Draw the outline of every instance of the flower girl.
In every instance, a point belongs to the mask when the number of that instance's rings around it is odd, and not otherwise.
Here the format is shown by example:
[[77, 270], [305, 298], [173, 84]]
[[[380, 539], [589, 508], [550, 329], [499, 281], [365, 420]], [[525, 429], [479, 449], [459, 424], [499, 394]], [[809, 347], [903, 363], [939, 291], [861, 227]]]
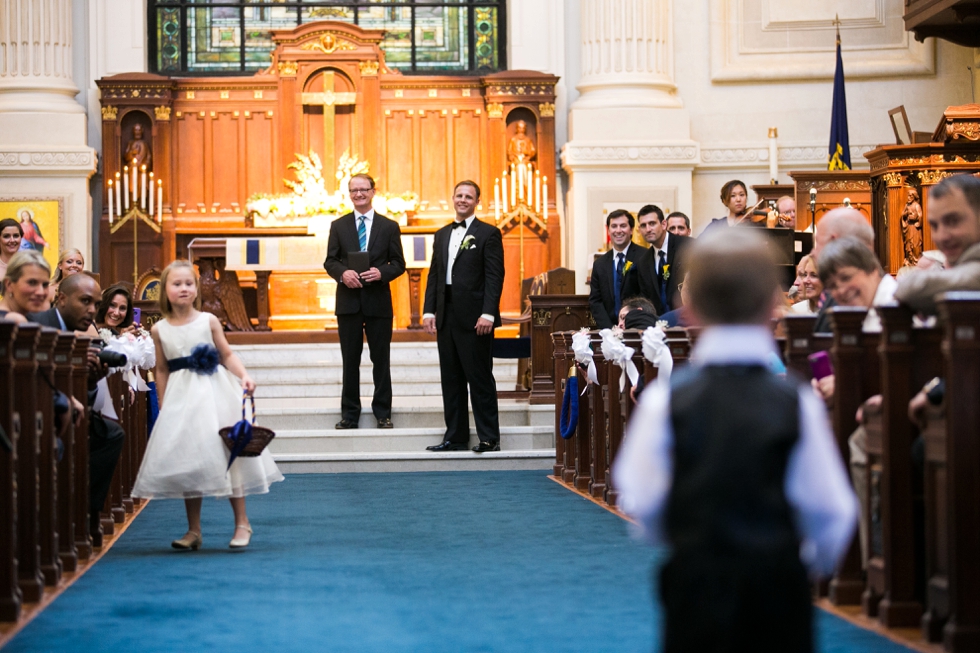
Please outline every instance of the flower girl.
[[200, 311], [201, 297], [196, 269], [186, 260], [176, 260], [163, 271], [160, 281], [162, 288], [160, 307], [164, 318], [150, 330], [156, 349], [156, 380], [160, 401], [160, 413], [152, 432], [132, 494], [144, 498], [184, 498], [188, 522], [188, 533], [171, 544], [177, 550], [197, 549], [202, 545], [201, 524], [202, 496], [229, 497], [235, 518], [235, 531], [229, 547], [242, 548], [249, 544], [252, 532], [246, 513], [245, 495], [268, 492], [270, 484], [284, 479], [267, 450], [258, 457], [236, 459], [228, 469], [229, 454], [219, 435], [219, 428], [232, 425], [240, 419], [242, 388], [250, 394], [256, 387], [239, 358], [232, 352], [217, 317]]

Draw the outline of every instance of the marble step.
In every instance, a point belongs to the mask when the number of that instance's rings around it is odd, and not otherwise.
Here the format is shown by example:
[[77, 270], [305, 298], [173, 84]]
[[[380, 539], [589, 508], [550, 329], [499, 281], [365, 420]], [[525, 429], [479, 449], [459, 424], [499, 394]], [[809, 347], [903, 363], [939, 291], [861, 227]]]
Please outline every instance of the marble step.
[[[363, 428], [339, 431], [335, 430], [288, 430], [278, 431], [276, 437], [270, 445], [270, 451], [276, 456], [289, 454], [364, 453], [397, 452], [401, 453], [422, 452], [426, 447], [441, 443], [445, 429], [438, 427], [422, 428], [405, 428], [389, 429]], [[555, 444], [553, 426], [503, 426], [501, 430], [501, 451], [554, 449]], [[478, 438], [471, 434], [469, 447], [476, 446]]]
[[278, 465], [285, 474], [309, 473], [394, 472], [441, 471], [539, 470], [543, 472], [553, 469], [555, 449], [535, 450], [514, 450], [476, 454], [468, 451], [436, 453], [424, 451], [414, 452], [377, 452], [302, 454], [283, 454], [274, 456]]
[[[312, 431], [333, 430], [333, 425], [341, 419], [340, 399], [324, 400], [319, 404], [296, 405], [293, 400], [283, 404], [257, 398], [257, 422], [278, 432], [295, 430]], [[441, 397], [412, 397], [396, 396], [393, 401], [391, 418], [396, 428], [446, 428]], [[543, 426], [554, 430], [554, 408], [548, 404], [531, 406], [526, 403], [506, 400], [498, 402], [498, 419], [501, 427], [518, 426]], [[363, 397], [359, 425], [362, 430], [376, 427], [376, 421], [370, 409], [370, 397]], [[472, 413], [469, 422], [473, 429]]]

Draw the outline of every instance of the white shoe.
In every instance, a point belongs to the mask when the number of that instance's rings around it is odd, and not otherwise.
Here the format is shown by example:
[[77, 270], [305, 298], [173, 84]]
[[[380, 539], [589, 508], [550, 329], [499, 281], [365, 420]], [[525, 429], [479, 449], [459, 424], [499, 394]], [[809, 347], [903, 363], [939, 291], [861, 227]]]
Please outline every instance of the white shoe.
[[241, 529], [246, 530], [248, 534], [246, 537], [240, 538], [234, 538], [230, 541], [229, 546], [231, 548], [244, 548], [248, 546], [253, 532], [249, 525], [236, 525], [236, 530]]

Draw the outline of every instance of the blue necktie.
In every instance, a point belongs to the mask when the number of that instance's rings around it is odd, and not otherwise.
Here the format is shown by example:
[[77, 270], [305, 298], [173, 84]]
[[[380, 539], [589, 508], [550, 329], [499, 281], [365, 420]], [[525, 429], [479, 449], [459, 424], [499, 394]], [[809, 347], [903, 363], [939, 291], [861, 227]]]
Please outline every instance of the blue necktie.
[[664, 312], [671, 310], [667, 303], [666, 283], [664, 277], [665, 253], [662, 249], [659, 252], [658, 273], [658, 277], [660, 289], [660, 297]]
[[359, 241], [360, 251], [366, 251], [367, 247], [367, 235], [364, 216], [360, 216], [358, 219], [358, 226], [357, 230]]
[[621, 290], [624, 262], [624, 254], [620, 252], [616, 254], [616, 258], [617, 262], [615, 266], [614, 281], [614, 315], [616, 320], [618, 321], [618, 317], [621, 306]]

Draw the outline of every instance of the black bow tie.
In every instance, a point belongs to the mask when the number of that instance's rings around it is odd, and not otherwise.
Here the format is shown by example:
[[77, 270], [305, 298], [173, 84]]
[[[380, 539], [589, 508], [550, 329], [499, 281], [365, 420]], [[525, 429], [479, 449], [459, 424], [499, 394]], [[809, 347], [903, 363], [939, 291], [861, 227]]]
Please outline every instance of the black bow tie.
[[460, 228], [460, 227], [465, 228], [466, 226], [466, 222], [465, 220], [463, 221], [458, 221], [454, 222], [453, 227], [453, 229]]

